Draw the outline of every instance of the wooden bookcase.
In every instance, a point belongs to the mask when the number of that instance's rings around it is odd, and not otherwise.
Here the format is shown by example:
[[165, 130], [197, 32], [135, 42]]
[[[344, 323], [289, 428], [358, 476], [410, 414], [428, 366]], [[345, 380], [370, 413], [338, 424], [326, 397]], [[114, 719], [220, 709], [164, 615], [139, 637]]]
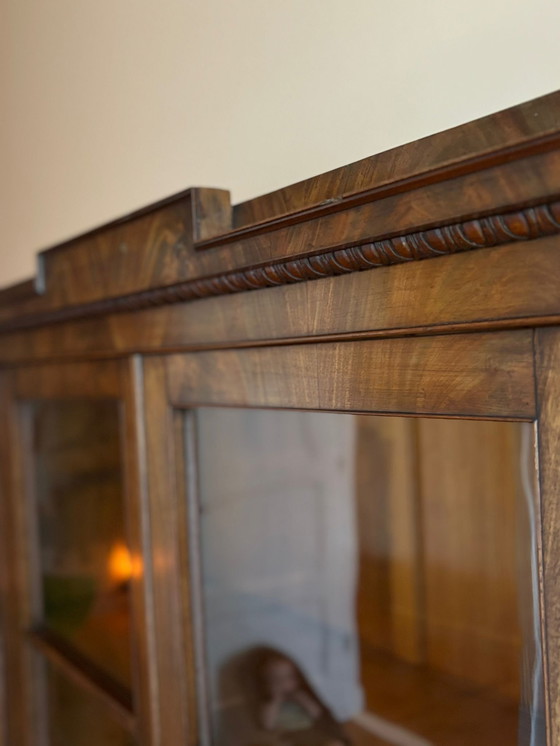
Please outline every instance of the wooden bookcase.
[[[349, 712], [362, 694], [369, 720], [347, 721], [347, 742], [360, 746], [394, 743], [560, 745], [560, 292], [560, 93], [553, 94], [232, 207], [227, 191], [196, 187], [40, 254], [36, 279], [0, 292], [0, 618], [1, 652], [0, 745], [11, 746], [112, 745], [254, 746], [259, 735], [234, 735], [232, 722], [250, 720], [238, 691], [222, 706], [212, 681], [233, 689], [231, 669], [213, 670], [229, 653], [219, 615], [230, 620], [232, 647], [283, 639], [278, 631], [263, 639], [289, 607], [288, 625], [313, 649], [321, 624], [327, 625], [322, 653], [342, 666], [318, 701], [337, 711], [335, 689]], [[522, 644], [514, 610], [532, 606], [527, 596], [517, 596], [513, 555], [525, 568], [538, 626], [530, 654], [542, 663], [541, 722], [536, 736], [517, 735], [518, 679], [509, 669]], [[524, 457], [537, 477], [529, 513], [514, 519], [520, 481], [512, 476]], [[229, 707], [226, 731], [212, 735], [218, 710]], [[439, 605], [456, 614], [452, 625], [438, 616]], [[273, 601], [278, 611], [268, 618], [262, 609]], [[324, 549], [351, 540], [352, 550]], [[337, 625], [346, 632], [346, 649], [336, 636]]]

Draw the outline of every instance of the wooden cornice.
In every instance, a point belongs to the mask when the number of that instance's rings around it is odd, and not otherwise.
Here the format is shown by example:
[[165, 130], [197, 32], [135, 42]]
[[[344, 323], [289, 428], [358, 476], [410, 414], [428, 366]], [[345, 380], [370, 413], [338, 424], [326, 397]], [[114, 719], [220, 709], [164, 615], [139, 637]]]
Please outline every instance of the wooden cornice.
[[533, 239], [560, 233], [560, 199], [549, 203], [497, 215], [493, 215], [423, 231], [296, 259], [223, 274], [99, 301], [87, 304], [63, 307], [41, 313], [12, 319], [0, 325], [0, 332], [20, 330], [96, 316], [144, 309], [157, 306], [186, 302], [206, 297], [235, 293], [324, 278], [391, 265]]
[[560, 140], [560, 91], [558, 91], [387, 151], [239, 204], [234, 206], [232, 214], [232, 230], [249, 230], [283, 220], [296, 220], [312, 210], [333, 211], [375, 196], [386, 196], [390, 193], [406, 191], [439, 180], [453, 178], [469, 172], [485, 169], [503, 162], [557, 147]]
[[288, 284], [539, 238], [560, 233], [560, 92], [387, 152], [233, 207], [226, 191], [214, 189], [191, 189], [41, 253], [39, 278], [0, 292], [0, 332], [29, 329], [37, 326]]

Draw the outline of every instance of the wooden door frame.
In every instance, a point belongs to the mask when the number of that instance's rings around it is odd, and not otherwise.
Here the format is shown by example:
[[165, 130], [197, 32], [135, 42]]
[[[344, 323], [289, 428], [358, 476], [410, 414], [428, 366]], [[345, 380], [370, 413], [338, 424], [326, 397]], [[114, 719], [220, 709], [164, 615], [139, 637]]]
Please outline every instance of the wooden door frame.
[[155, 686], [152, 670], [153, 662], [150, 618], [152, 613], [149, 568], [131, 578], [132, 631], [134, 648], [132, 693], [133, 709], [119, 699], [118, 693], [96, 677], [94, 669], [68, 651], [64, 651], [36, 629], [39, 607], [37, 589], [38, 563], [32, 501], [32, 490], [28, 474], [31, 456], [26, 425], [25, 402], [33, 400], [113, 400], [119, 404], [123, 467], [123, 490], [128, 538], [132, 555], [143, 556], [149, 537], [145, 519], [144, 492], [139, 464], [136, 390], [139, 370], [137, 360], [123, 361], [82, 362], [25, 367], [3, 372], [0, 393], [2, 441], [0, 445], [2, 462], [11, 466], [3, 471], [6, 500], [2, 502], [11, 545], [7, 549], [11, 560], [6, 577], [7, 589], [5, 654], [8, 676], [7, 696], [9, 743], [25, 746], [42, 746], [46, 738], [46, 715], [41, 704], [44, 700], [42, 675], [38, 667], [37, 651], [81, 688], [97, 697], [111, 709], [117, 721], [140, 739], [141, 746], [157, 744], [157, 725], [152, 708], [152, 692]]
[[[142, 647], [136, 699], [146, 743], [163, 746], [172, 738], [173, 742], [192, 745], [209, 742], [203, 684], [202, 622], [196, 563], [198, 539], [194, 519], [196, 494], [195, 453], [192, 438], [184, 438], [184, 411], [201, 405], [322, 410], [363, 413], [530, 421], [537, 424], [539, 452], [542, 526], [538, 537], [548, 739], [547, 746], [560, 745], [559, 710], [560, 664], [549, 651], [556, 649], [560, 626], [560, 592], [555, 549], [560, 531], [553, 493], [560, 485], [560, 464], [555, 456], [560, 439], [560, 327], [538, 329], [333, 342], [308, 341], [304, 344], [181, 353], [101, 362], [61, 363], [3, 371], [3, 458], [14, 463], [5, 490], [10, 493], [11, 525], [20, 526], [21, 467], [21, 419], [17, 411], [21, 398], [116, 397], [124, 403], [126, 493], [133, 543], [143, 555], [144, 572], [134, 591]], [[23, 661], [14, 661], [22, 628], [26, 627], [23, 583], [16, 580], [21, 568], [11, 573], [12, 612], [8, 613], [6, 652], [11, 672], [20, 668], [21, 679], [10, 680], [9, 703], [13, 741], [34, 746], [29, 709], [34, 698], [22, 696], [30, 680]], [[13, 530], [11, 556], [21, 559], [21, 540]], [[182, 461], [190, 463], [185, 485]]]
[[[560, 539], [560, 512], [555, 505], [555, 490], [560, 489], [560, 460], [556, 457], [560, 444], [560, 328], [539, 329], [328, 343], [318, 343], [309, 338], [308, 344], [194, 352], [145, 357], [143, 361], [148, 497], [153, 515], [167, 512], [166, 539], [174, 532], [175, 553], [185, 567], [198, 560], [196, 446], [190, 419], [182, 423], [185, 413], [199, 406], [302, 409], [394, 415], [525, 421], [534, 423], [538, 440], [540, 495], [537, 508], [537, 545], [542, 636], [544, 655], [547, 746], [560, 746], [560, 661], [553, 655], [560, 632], [560, 561], [557, 550]], [[189, 745], [209, 744], [207, 694], [204, 688], [203, 618], [199, 567], [193, 567], [183, 588], [183, 621], [175, 624], [187, 631], [186, 647], [198, 652], [186, 660], [189, 707], [185, 736]], [[181, 461], [187, 462], [186, 484], [179, 485]]]
[[560, 495], [560, 327], [535, 330], [535, 380], [537, 403], [538, 470], [540, 490], [541, 526], [540, 570], [541, 618], [545, 681], [547, 728], [547, 746], [558, 746], [560, 742], [560, 656], [558, 652], [560, 643], [560, 513], [558, 500]]

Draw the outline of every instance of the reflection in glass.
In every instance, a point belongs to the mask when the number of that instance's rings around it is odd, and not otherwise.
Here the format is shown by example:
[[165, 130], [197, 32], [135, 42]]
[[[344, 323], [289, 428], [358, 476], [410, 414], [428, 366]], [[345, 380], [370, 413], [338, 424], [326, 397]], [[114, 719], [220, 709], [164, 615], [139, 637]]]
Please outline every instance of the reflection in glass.
[[133, 568], [125, 537], [120, 448], [118, 403], [110, 400], [94, 401], [77, 400], [73, 401], [43, 401], [30, 404], [34, 459], [34, 478], [39, 530], [39, 561], [42, 583], [45, 627], [54, 632], [125, 686], [130, 685], [130, 630], [129, 583]]
[[104, 704], [72, 683], [62, 674], [49, 665], [47, 670], [48, 704], [48, 720], [49, 746], [134, 746], [135, 740], [113, 717]]
[[539, 746], [544, 745], [535, 553], [532, 543], [535, 497], [531, 426], [527, 424], [374, 417], [319, 413], [203, 408], [196, 411], [199, 465], [202, 586], [212, 722], [215, 746], [265, 746], [269, 744], [328, 746], [398, 744], [405, 746]]

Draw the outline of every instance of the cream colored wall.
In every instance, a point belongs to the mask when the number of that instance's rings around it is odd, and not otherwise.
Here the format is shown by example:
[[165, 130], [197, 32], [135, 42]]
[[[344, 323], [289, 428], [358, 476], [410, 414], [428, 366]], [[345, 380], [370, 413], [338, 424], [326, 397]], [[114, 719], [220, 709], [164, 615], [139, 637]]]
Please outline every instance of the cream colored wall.
[[560, 3], [556, 0], [191, 0], [1, 0], [0, 13], [0, 286], [32, 274], [34, 251], [193, 184], [230, 188], [236, 202], [550, 91], [560, 87], [559, 41]]

